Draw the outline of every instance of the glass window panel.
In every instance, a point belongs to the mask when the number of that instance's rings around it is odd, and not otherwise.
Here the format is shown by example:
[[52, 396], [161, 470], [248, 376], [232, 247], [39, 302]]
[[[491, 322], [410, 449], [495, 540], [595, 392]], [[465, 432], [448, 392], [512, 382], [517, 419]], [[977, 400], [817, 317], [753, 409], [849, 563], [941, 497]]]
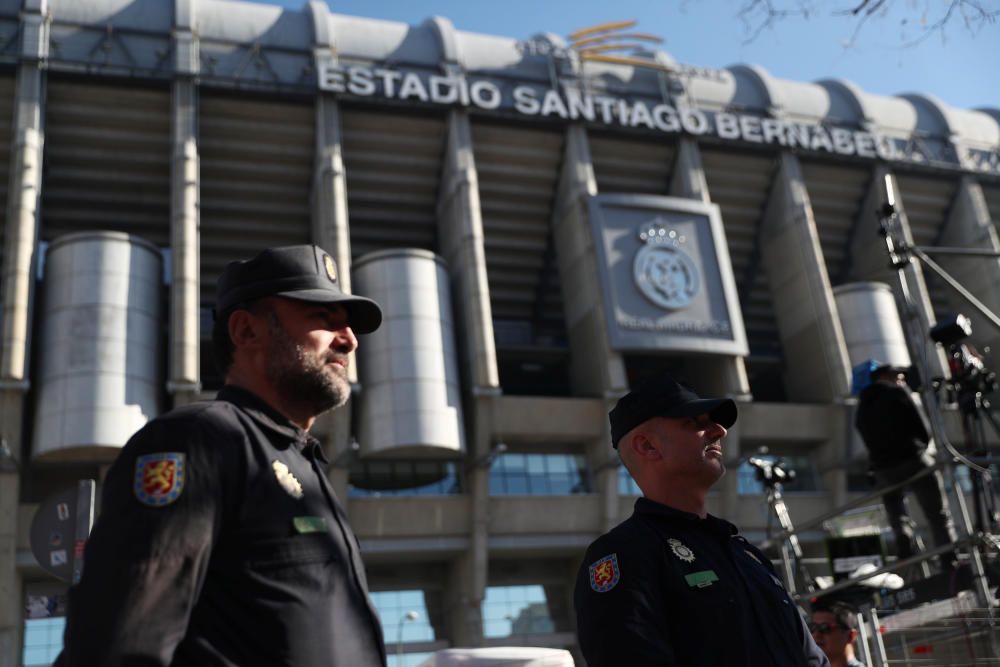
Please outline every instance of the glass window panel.
[[527, 495], [529, 490], [528, 481], [528, 477], [525, 475], [509, 475], [506, 479], [506, 493], [509, 495]]
[[486, 637], [508, 637], [506, 636], [554, 632], [554, 625], [545, 599], [544, 588], [538, 585], [518, 586], [489, 587], [482, 605], [482, 612], [484, 620], [484, 632]]
[[451, 462], [377, 461], [362, 461], [355, 463], [350, 472], [348, 495], [352, 497], [363, 497], [441, 495], [458, 494], [462, 492], [456, 464]]
[[405, 653], [401, 655], [393, 653], [388, 656], [388, 667], [417, 667], [433, 655], [431, 652], [420, 652], [418, 653]]
[[567, 454], [531, 453], [502, 454], [494, 463], [490, 472], [490, 493], [494, 495], [565, 495], [590, 492], [589, 473], [587, 469], [585, 457]]
[[24, 667], [47, 667], [53, 663], [61, 650], [63, 645], [63, 634], [65, 626], [65, 617], [28, 619], [25, 621], [24, 644], [22, 659]]
[[526, 469], [528, 474], [541, 476], [548, 473], [546, 463], [557, 457], [552, 456], [526, 455]]
[[[417, 590], [376, 591], [370, 594], [382, 624], [387, 644], [432, 641], [436, 638], [428, 616], [423, 591]], [[416, 618], [411, 617], [414, 613]]]
[[618, 487], [619, 495], [642, 495], [641, 491], [638, 486], [625, 467], [622, 464], [618, 469]]

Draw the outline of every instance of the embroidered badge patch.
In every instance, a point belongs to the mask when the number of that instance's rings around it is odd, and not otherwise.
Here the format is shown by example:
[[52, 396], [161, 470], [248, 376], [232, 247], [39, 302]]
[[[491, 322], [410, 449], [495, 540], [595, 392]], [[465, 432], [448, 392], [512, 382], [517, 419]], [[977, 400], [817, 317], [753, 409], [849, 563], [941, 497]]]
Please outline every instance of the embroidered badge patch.
[[667, 542], [676, 557], [685, 562], [692, 562], [695, 560], [695, 556], [692, 550], [680, 541], [674, 538], [669, 538]]
[[303, 494], [303, 490], [301, 484], [284, 463], [274, 459], [272, 466], [278, 482], [289, 495], [296, 499], [302, 498]]
[[597, 592], [608, 592], [620, 581], [620, 571], [616, 554], [611, 554], [591, 564], [589, 568], [590, 584], [593, 590]]
[[175, 501], [183, 491], [186, 475], [184, 453], [166, 452], [141, 456], [136, 461], [133, 487], [136, 498], [143, 504], [154, 507], [165, 506]]

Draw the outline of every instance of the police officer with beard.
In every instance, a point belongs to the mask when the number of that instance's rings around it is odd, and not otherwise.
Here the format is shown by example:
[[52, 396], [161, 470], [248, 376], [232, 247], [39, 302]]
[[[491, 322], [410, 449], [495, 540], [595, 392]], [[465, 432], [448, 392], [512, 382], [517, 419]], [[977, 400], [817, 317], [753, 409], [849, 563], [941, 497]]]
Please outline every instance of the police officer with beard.
[[56, 664], [62, 667], [202, 665], [223, 666], [366, 667], [386, 664], [382, 629], [369, 596], [358, 544], [325, 473], [328, 463], [318, 441], [308, 432], [318, 414], [344, 404], [349, 395], [348, 359], [358, 344], [354, 334], [374, 331], [381, 322], [381, 310], [374, 301], [342, 292], [333, 259], [318, 246], [304, 245], [268, 249], [252, 259], [228, 264], [218, 283], [213, 347], [227, 383], [214, 400], [185, 406], [151, 421], [128, 442], [109, 471], [103, 488], [102, 511], [87, 545], [82, 580], [70, 591], [64, 650]]

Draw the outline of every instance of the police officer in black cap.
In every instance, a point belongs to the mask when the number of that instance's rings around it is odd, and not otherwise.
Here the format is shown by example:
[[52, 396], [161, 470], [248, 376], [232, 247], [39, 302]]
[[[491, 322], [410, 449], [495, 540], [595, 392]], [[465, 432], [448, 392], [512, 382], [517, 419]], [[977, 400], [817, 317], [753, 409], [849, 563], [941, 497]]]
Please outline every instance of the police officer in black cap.
[[731, 399], [704, 399], [669, 377], [657, 377], [624, 396], [610, 413], [613, 446], [644, 495], [636, 501], [633, 515], [589, 546], [577, 578], [575, 598], [579, 643], [588, 667], [765, 667], [829, 666], [828, 660], [815, 643], [797, 607], [789, 597], [766, 556], [737, 533], [735, 525], [706, 513], [706, 493], [724, 473], [722, 440], [737, 418], [737, 407]]
[[184, 406], [150, 422], [127, 443], [105, 479], [101, 514], [87, 544], [82, 581], [70, 591], [64, 650], [56, 664], [63, 667], [158, 666], [224, 666], [365, 667], [386, 664], [382, 629], [369, 596], [358, 543], [325, 475], [328, 463], [318, 441], [308, 433], [317, 415], [345, 403], [350, 393], [347, 364], [358, 343], [354, 333], [370, 333], [381, 324], [381, 310], [374, 301], [342, 292], [333, 259], [318, 246], [304, 245], [268, 249], [251, 260], [229, 263], [218, 283], [213, 345], [227, 382], [214, 401]]

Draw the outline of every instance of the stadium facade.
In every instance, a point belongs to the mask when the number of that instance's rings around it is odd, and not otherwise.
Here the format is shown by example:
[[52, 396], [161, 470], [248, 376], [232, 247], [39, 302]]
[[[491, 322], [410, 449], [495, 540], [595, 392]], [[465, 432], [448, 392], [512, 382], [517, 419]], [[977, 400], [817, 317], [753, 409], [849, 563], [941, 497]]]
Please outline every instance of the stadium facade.
[[[672, 371], [706, 394], [729, 394], [740, 402], [741, 418], [727, 439], [728, 474], [710, 497], [710, 509], [760, 539], [768, 522], [765, 503], [739, 462], [763, 445], [801, 467], [790, 505], [793, 520], [815, 517], [849, 499], [860, 447], [852, 431], [851, 367], [871, 355], [902, 363], [923, 354], [944, 374], [941, 350], [907, 348], [886, 283], [894, 283], [874, 214], [892, 188], [907, 238], [918, 244], [1000, 250], [1000, 109], [958, 110], [924, 94], [878, 97], [836, 78], [810, 83], [777, 80], [760, 67], [740, 65], [718, 70], [682, 65], [660, 50], [635, 54], [635, 63], [593, 61], [551, 33], [524, 40], [463, 32], [441, 17], [416, 26], [335, 14], [321, 1], [296, 10], [224, 0], [0, 0], [0, 140], [5, 146], [0, 294], [0, 435], [10, 453], [0, 462], [0, 665], [20, 664], [27, 616], [56, 614], [65, 586], [46, 574], [27, 545], [32, 516], [41, 500], [85, 478], [98, 479], [135, 425], [173, 406], [208, 396], [221, 384], [208, 345], [216, 279], [225, 263], [273, 245], [315, 242], [332, 252], [348, 285], [357, 266], [356, 287], [394, 305], [378, 355], [359, 355], [354, 404], [316, 426], [331, 459], [330, 476], [346, 504], [378, 594], [390, 652], [511, 643], [574, 648], [571, 587], [585, 544], [629, 514], [634, 496], [610, 446], [606, 412], [631, 385], [651, 373]], [[65, 276], [67, 307], [94, 302], [120, 272], [126, 282], [151, 271], [163, 279], [141, 300], [129, 292], [122, 305], [159, 325], [116, 329], [113, 304], [59, 321], [57, 273]], [[940, 262], [989, 307], [1000, 308], [1000, 260], [956, 258]], [[925, 326], [966, 305], [915, 263], [904, 269], [916, 286], [917, 316]], [[119, 251], [97, 252], [96, 264], [73, 273], [67, 245], [127, 246], [149, 259], [142, 270], [124, 270]], [[430, 282], [417, 296], [371, 267], [407, 274], [409, 261]], [[104, 336], [111, 356], [81, 361], [72, 350]], [[974, 316], [976, 346], [1000, 343], [1000, 335]]]

